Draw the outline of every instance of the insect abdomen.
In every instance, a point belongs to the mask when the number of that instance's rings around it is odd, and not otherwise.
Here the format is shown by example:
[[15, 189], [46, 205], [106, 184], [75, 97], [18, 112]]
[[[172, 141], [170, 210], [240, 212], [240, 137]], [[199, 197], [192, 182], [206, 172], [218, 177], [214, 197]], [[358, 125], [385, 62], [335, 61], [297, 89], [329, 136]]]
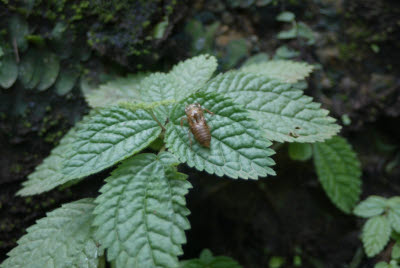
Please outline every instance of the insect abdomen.
[[191, 130], [196, 140], [203, 146], [209, 148], [210, 146], [211, 137], [210, 130], [207, 124], [205, 122], [201, 124], [197, 124], [191, 127]]

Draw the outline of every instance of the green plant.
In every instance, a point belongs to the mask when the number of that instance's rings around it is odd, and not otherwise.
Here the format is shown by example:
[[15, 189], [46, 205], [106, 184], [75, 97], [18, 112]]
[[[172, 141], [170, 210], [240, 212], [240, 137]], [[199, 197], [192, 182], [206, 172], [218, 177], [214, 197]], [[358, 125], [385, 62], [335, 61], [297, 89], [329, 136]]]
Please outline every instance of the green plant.
[[294, 13], [287, 11], [280, 13], [276, 18], [277, 21], [286, 22], [286, 23], [290, 23], [293, 25], [290, 29], [279, 32], [277, 36], [278, 39], [287, 39], [302, 38], [308, 41], [305, 43], [308, 45], [313, 45], [315, 42], [315, 37], [313, 31], [303, 22], [296, 22]]
[[303, 161], [307, 160], [313, 157], [314, 165], [320, 182], [327, 195], [335, 206], [346, 213], [350, 213], [359, 200], [361, 192], [361, 172], [360, 163], [350, 145], [344, 138], [337, 136], [323, 142], [313, 143], [313, 145], [306, 143], [293, 143], [289, 144], [289, 154], [292, 159]]
[[[81, 61], [85, 61], [89, 58], [90, 53], [85, 47], [81, 47], [80, 51], [72, 55], [71, 48], [65, 49], [70, 43], [64, 41], [65, 37], [65, 26], [60, 23], [56, 24], [52, 32], [48, 35], [46, 39], [38, 35], [29, 35], [30, 31], [27, 21], [19, 15], [14, 15], [10, 19], [8, 27], [8, 34], [9, 40], [0, 40], [0, 45], [4, 51], [4, 56], [0, 58], [0, 84], [1, 88], [8, 89], [17, 84], [27, 90], [46, 91], [53, 87], [56, 93], [61, 96], [65, 95], [72, 90], [82, 71]], [[59, 68], [63, 65], [63, 69]]]
[[[324, 109], [292, 85], [273, 78], [275, 74], [271, 68], [271, 78], [267, 73], [257, 74], [253, 69], [242, 71], [233, 71], [211, 77], [218, 66], [213, 56], [202, 55], [177, 64], [169, 73], [140, 74], [112, 80], [97, 90], [87, 92], [86, 97], [93, 110], [63, 137], [59, 144], [26, 180], [17, 195], [28, 196], [45, 192], [59, 186], [65, 187], [112, 166], [119, 164], [107, 179], [96, 199], [84, 199], [67, 204], [52, 212], [28, 229], [28, 233], [18, 241], [18, 246], [9, 253], [9, 257], [0, 267], [25, 267], [28, 259], [30, 267], [50, 267], [53, 263], [60, 267], [97, 267], [107, 260], [117, 267], [179, 267], [178, 256], [182, 254], [181, 245], [186, 242], [185, 231], [191, 227], [186, 217], [189, 213], [185, 201], [185, 196], [191, 186], [186, 175], [177, 171], [177, 164], [184, 163], [201, 171], [237, 179], [256, 179], [274, 174], [271, 141], [309, 143], [321, 142], [336, 135], [340, 128]], [[203, 147], [196, 142], [190, 145], [187, 125], [181, 125], [185, 104], [198, 103], [215, 114], [206, 116], [212, 136], [210, 149]], [[329, 154], [333, 147], [340, 152], [334, 152], [346, 160], [349, 154], [345, 149], [328, 143], [327, 148], [315, 144], [317, 155]], [[291, 64], [300, 70], [294, 76], [296, 81], [304, 78], [310, 71], [308, 67], [303, 73], [296, 63]], [[158, 153], [140, 153], [146, 148], [154, 148]], [[107, 259], [102, 255], [107, 248]], [[287, 72], [285, 79], [293, 76]], [[284, 68], [292, 73], [293, 68]], [[343, 207], [347, 208], [348, 203], [344, 202]], [[340, 160], [337, 165], [345, 165]], [[199, 260], [211, 259], [207, 256]]]
[[207, 268], [205, 267], [212, 268], [241, 268], [241, 267], [237, 262], [232, 259], [228, 257], [222, 256], [213, 256], [211, 252], [207, 249], [204, 249], [200, 254], [199, 258], [198, 259], [194, 259], [183, 261], [181, 262], [179, 267], [182, 268]]
[[387, 245], [391, 236], [396, 242], [391, 250], [391, 256], [392, 260], [389, 264], [382, 262], [377, 264], [375, 267], [398, 267], [397, 263], [400, 259], [400, 197], [396, 196], [388, 199], [380, 196], [369, 196], [368, 198], [358, 204], [354, 209], [354, 215], [368, 219], [365, 223], [363, 227], [361, 238], [366, 253], [368, 257], [373, 257], [380, 253]]

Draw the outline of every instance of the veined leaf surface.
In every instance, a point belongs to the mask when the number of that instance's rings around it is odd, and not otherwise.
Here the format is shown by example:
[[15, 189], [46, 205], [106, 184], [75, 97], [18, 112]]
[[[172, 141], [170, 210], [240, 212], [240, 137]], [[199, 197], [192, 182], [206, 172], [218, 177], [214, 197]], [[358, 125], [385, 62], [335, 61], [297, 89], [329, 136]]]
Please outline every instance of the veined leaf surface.
[[65, 164], [62, 171], [66, 176], [68, 180], [78, 179], [95, 173], [112, 166], [118, 162], [123, 160], [143, 149], [159, 136], [161, 128], [153, 118], [150, 111], [139, 109], [135, 111], [116, 106], [112, 106], [101, 109], [93, 116], [81, 125], [76, 134], [76, 140], [72, 145], [72, 149], [67, 157], [68, 161]]
[[[215, 174], [219, 176], [227, 175], [232, 178], [255, 179], [269, 175], [275, 175], [275, 173], [270, 167], [275, 163], [270, 157], [274, 152], [269, 147], [272, 143], [266, 139], [263, 133], [258, 127], [255, 121], [251, 119], [246, 111], [235, 104], [229, 99], [216, 94], [200, 92], [175, 105], [171, 112], [170, 121], [166, 127], [167, 130], [165, 139], [167, 147], [183, 162], [186, 162], [190, 167], [194, 167], [200, 171], [204, 170], [211, 174]], [[210, 148], [206, 148], [202, 146], [189, 134], [193, 142], [191, 147], [188, 135], [188, 127], [186, 123], [182, 128], [180, 124], [181, 119], [184, 115], [185, 103], [199, 103], [202, 107], [207, 109], [214, 113], [213, 116], [206, 114], [206, 118], [211, 130], [211, 141]]]
[[326, 193], [333, 203], [340, 209], [346, 213], [350, 213], [358, 201], [361, 193], [361, 174], [360, 163], [351, 147], [345, 139], [336, 135], [335, 137], [322, 143], [316, 143], [313, 145], [314, 153], [314, 162], [319, 179]]
[[313, 66], [309, 64], [302, 62], [297, 62], [289, 60], [273, 60], [244, 66], [239, 70], [246, 73], [252, 73], [257, 74], [264, 75], [272, 79], [277, 79], [283, 82], [290, 83], [294, 83], [299, 81], [307, 77], [313, 70]]
[[8, 253], [9, 257], [0, 266], [2, 268], [32, 268], [43, 268], [64, 267], [79, 268], [83, 267], [94, 268], [98, 268], [98, 257], [102, 254], [102, 250], [98, 248], [97, 244], [94, 239], [91, 226], [93, 218], [92, 212], [95, 206], [92, 199], [84, 199], [66, 204], [61, 207], [47, 214], [45, 218], [38, 220], [36, 224], [27, 229], [27, 234], [22, 237], [18, 242], [18, 246]]
[[191, 184], [185, 180], [175, 179], [172, 173], [167, 174], [163, 163], [153, 154], [141, 154], [131, 158], [120, 165], [107, 180], [107, 184], [100, 190], [101, 194], [96, 200], [97, 206], [95, 210], [96, 217], [94, 223], [97, 227], [96, 236], [107, 250], [109, 261], [116, 260], [116, 267], [163, 267], [167, 268], [179, 266], [177, 256], [182, 254], [181, 244], [186, 241], [184, 231], [190, 227], [186, 217], [189, 213], [185, 206], [184, 196]]
[[294, 88], [289, 84], [284, 83], [265, 77], [253, 74], [248, 74], [237, 72], [229, 72], [215, 78], [202, 88], [207, 92], [216, 92], [230, 98], [235, 102], [242, 105], [249, 111], [251, 116], [258, 121], [259, 125], [265, 132], [268, 139], [280, 142], [310, 142], [323, 141], [330, 138], [338, 133], [340, 129], [339, 125], [335, 124], [336, 120], [328, 116], [328, 111], [320, 108], [320, 104], [312, 102], [312, 98], [304, 95], [302, 91]]

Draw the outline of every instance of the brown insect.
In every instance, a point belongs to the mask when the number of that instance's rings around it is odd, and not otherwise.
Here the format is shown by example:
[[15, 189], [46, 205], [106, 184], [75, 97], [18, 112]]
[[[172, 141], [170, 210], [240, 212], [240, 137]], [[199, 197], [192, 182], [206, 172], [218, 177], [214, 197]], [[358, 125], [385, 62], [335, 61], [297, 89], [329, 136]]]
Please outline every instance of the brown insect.
[[[202, 108], [200, 104], [194, 103], [195, 104], [190, 104], [185, 107], [185, 112], [187, 117], [181, 117], [181, 128], [183, 125], [183, 120], [188, 120], [190, 130], [193, 134], [196, 140], [203, 146], [209, 148], [210, 146], [211, 137], [210, 128], [207, 123], [203, 112], [206, 111], [212, 115], [215, 113], [210, 112], [208, 109]], [[190, 146], [192, 146], [192, 142], [190, 132], [188, 132], [189, 139], [190, 143]]]

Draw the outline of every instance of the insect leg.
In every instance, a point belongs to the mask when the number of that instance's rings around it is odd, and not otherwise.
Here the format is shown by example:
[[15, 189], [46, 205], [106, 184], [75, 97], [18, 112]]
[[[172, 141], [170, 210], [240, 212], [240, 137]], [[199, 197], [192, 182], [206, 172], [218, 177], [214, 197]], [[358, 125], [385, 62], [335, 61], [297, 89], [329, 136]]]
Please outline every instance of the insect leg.
[[214, 113], [205, 108], [203, 108], [203, 111], [205, 111], [210, 114], [213, 115], [214, 115]]
[[180, 121], [180, 126], [183, 127], [183, 120], [189, 121], [188, 120], [188, 118], [186, 117], [182, 117]]

